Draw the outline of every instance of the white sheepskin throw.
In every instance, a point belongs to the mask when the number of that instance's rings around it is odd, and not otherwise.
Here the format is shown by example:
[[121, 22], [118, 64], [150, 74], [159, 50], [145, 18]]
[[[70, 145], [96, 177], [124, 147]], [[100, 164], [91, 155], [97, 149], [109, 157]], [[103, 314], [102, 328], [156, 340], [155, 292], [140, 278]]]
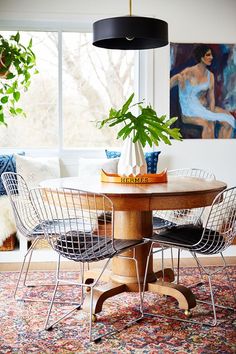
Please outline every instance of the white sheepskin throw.
[[3, 242], [12, 234], [16, 232], [16, 227], [12, 210], [10, 203], [7, 196], [0, 196], [0, 246], [2, 246]]

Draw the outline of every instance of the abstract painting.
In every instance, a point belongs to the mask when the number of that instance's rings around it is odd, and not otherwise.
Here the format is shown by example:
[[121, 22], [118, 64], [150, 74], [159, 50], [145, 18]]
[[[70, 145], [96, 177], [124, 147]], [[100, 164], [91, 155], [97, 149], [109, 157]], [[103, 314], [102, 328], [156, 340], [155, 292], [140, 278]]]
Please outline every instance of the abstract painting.
[[179, 118], [174, 125], [180, 129], [184, 139], [223, 139], [236, 138], [236, 44], [190, 44], [170, 43], [170, 117], [178, 116]]

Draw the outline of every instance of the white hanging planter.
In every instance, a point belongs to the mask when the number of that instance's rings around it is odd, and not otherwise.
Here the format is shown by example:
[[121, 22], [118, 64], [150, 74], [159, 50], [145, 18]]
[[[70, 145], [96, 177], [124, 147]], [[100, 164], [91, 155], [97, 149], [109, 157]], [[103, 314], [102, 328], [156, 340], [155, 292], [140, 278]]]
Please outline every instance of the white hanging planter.
[[147, 173], [147, 166], [144, 154], [142, 145], [141, 145], [140, 141], [133, 143], [132, 138], [128, 136], [125, 141], [121, 152], [121, 156], [119, 160], [118, 167], [118, 174], [122, 176], [127, 176], [134, 175], [132, 176], [142, 175]]

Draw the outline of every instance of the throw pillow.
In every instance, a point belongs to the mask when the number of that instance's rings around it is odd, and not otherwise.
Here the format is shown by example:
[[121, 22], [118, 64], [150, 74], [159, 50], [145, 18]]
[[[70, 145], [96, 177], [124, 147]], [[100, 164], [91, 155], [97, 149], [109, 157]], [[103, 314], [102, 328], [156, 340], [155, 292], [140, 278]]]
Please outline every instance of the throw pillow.
[[28, 157], [23, 156], [15, 155], [16, 163], [16, 169], [17, 173], [21, 174], [27, 183], [29, 188], [34, 188], [38, 186], [41, 181], [48, 179], [59, 178], [60, 176], [60, 167], [59, 158], [55, 157]]
[[79, 161], [79, 169], [78, 173], [79, 177], [83, 178], [89, 178], [89, 179], [94, 176], [100, 176], [101, 169], [109, 173], [117, 173], [117, 167], [119, 159], [119, 158], [112, 159], [108, 160], [109, 159], [91, 158], [80, 158]]
[[[7, 172], [16, 172], [16, 165], [15, 156], [12, 154], [6, 155], [0, 155], [0, 195], [6, 195], [6, 192], [2, 182], [1, 177], [2, 173]], [[24, 152], [21, 152], [20, 155], [24, 155]]]
[[[157, 171], [157, 166], [159, 154], [162, 152], [160, 151], [156, 151], [152, 152], [146, 152], [144, 153], [146, 162], [147, 164], [147, 173], [156, 173]], [[106, 155], [108, 159], [112, 158], [116, 158], [120, 157], [121, 153], [122, 152], [117, 151], [113, 151], [105, 150]]]

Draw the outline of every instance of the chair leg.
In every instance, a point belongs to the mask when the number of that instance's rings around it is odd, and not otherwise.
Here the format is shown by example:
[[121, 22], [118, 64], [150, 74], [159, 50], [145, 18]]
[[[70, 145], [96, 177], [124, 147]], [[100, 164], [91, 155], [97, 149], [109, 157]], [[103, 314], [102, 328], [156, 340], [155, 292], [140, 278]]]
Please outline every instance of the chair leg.
[[[32, 256], [34, 250], [35, 244], [36, 246], [38, 239], [34, 244], [30, 251], [29, 256], [29, 260], [28, 260], [26, 268], [23, 282], [23, 286], [28, 286], [26, 285], [26, 281], [28, 274], [28, 272], [30, 267]], [[29, 285], [29, 287], [34, 287], [34, 285]]]
[[57, 290], [59, 283], [59, 282], [57, 279], [53, 294], [50, 305], [49, 306], [49, 307], [46, 320], [44, 325], [44, 329], [49, 330], [53, 327], [51, 326], [48, 327], [48, 324], [52, 308], [55, 298]]
[[161, 256], [161, 260], [162, 274], [162, 282], [164, 282], [165, 278], [165, 273], [164, 275], [165, 270], [164, 267], [164, 247], [162, 246]]
[[61, 257], [59, 253], [58, 258], [56, 272], [56, 279], [60, 278], [59, 277], [61, 262]]
[[[199, 268], [204, 271], [208, 278], [208, 280], [210, 291], [211, 303], [210, 303], [206, 301], [197, 300], [197, 302], [209, 304], [211, 304], [213, 312], [213, 318], [214, 318], [212, 323], [201, 323], [207, 325], [214, 326], [217, 324], [216, 307], [214, 299], [214, 296], [212, 286], [211, 276], [205, 269], [201, 264], [199, 261], [197, 256], [196, 253], [192, 253], [193, 256], [196, 261]], [[213, 272], [212, 274], [216, 273], [217, 272]]]
[[208, 276], [209, 287], [210, 289], [211, 300], [213, 313], [214, 319], [212, 325], [213, 326], [215, 326], [217, 323], [216, 311], [214, 297], [212, 286], [211, 277], [208, 273], [207, 277]]
[[[203, 281], [203, 276], [201, 266], [200, 268], [198, 261], [197, 263], [196, 261], [197, 265], [200, 275], [202, 283]], [[194, 254], [196, 255], [195, 252]]]
[[[90, 291], [86, 293], [87, 296], [90, 296], [89, 317], [89, 342], [93, 341], [96, 343], [100, 342], [103, 337], [119, 332], [128, 327], [134, 323], [136, 323], [143, 318], [143, 301], [142, 303], [143, 298], [142, 296], [140, 280], [138, 268], [138, 263], [134, 252], [133, 257], [119, 256], [118, 257], [134, 260], [135, 264], [137, 278], [139, 291], [140, 301], [140, 308], [141, 316], [134, 320], [130, 321], [122, 328], [118, 330], [112, 330], [97, 337], [93, 338], [92, 332], [93, 328], [92, 327], [94, 314], [93, 311], [93, 293], [94, 289], [108, 265], [111, 259], [108, 259], [106, 263], [103, 267], [98, 277], [91, 283], [84, 283], [84, 276], [82, 273], [81, 278], [82, 282], [80, 284], [74, 283], [75, 285], [79, 285], [83, 289], [83, 287], [90, 288]], [[76, 310], [82, 309], [83, 302], [84, 300], [83, 291], [81, 297], [81, 304], [74, 303], [76, 306], [54, 322], [50, 324], [49, 322], [52, 310], [53, 305], [56, 304], [55, 298], [58, 288], [60, 282], [69, 283], [64, 280], [57, 279], [53, 294], [51, 300], [48, 310], [47, 317], [44, 325], [44, 329], [49, 331], [52, 330], [55, 325], [71, 314]], [[84, 266], [82, 266], [83, 272], [84, 270]]]
[[22, 300], [16, 297], [16, 296], [20, 282], [22, 275], [26, 260], [27, 257], [30, 253], [30, 256], [27, 267], [26, 272], [24, 279], [24, 286], [25, 284], [26, 279], [28, 272], [29, 266], [31, 258], [31, 255], [34, 247], [37, 243], [38, 241], [37, 237], [32, 243], [30, 247], [24, 256], [24, 259], [22, 263], [20, 271], [17, 282], [13, 295], [15, 300]]
[[[214, 319], [212, 323], [211, 324], [207, 323], [202, 323], [208, 325], [215, 326], [217, 323], [216, 307], [234, 311], [234, 309], [228, 306], [226, 306], [215, 304], [214, 297], [211, 280], [211, 276], [221, 271], [221, 269], [220, 268], [222, 268], [222, 270], [226, 270], [227, 277], [228, 277], [227, 268], [226, 261], [225, 263], [224, 257], [222, 257], [224, 264], [224, 266], [219, 268], [219, 269], [209, 274], [205, 269], [200, 263], [195, 253], [192, 253], [193, 256], [197, 262], [200, 267], [208, 277], [209, 286], [210, 288], [211, 302], [198, 300], [196, 301], [198, 302], [212, 305], [213, 315]], [[232, 287], [232, 289], [234, 295], [234, 291]], [[232, 285], [231, 283], [230, 281], [230, 285]], [[221, 256], [223, 256], [222, 253]]]
[[[53, 293], [48, 310], [47, 317], [44, 325], [44, 329], [49, 331], [53, 329], [54, 326], [65, 318], [69, 316], [70, 314], [76, 310], [80, 310], [82, 308], [83, 298], [81, 295], [81, 302], [79, 303], [73, 302], [67, 303], [60, 301], [61, 302], [55, 301], [55, 299], [60, 281], [61, 282], [68, 285], [78, 285], [78, 283], [75, 283], [67, 281], [61, 280], [58, 278], [57, 278]], [[58, 304], [71, 305], [75, 305], [75, 307], [57, 320], [53, 322], [53, 323], [49, 325], [49, 322], [52, 309], [53, 305], [60, 303]], [[85, 286], [85, 284], [81, 285], [84, 286]]]
[[[84, 267], [84, 263], [83, 263], [81, 264], [80, 265], [81, 279], [81, 283], [84, 283], [84, 271], [85, 273]], [[84, 292], [84, 288], [82, 285], [81, 290], [81, 297], [83, 303], [84, 300], [84, 296], [85, 298]], [[88, 262], [87, 265], [89, 264]]]
[[229, 275], [228, 269], [228, 265], [227, 265], [224, 257], [222, 253], [220, 253], [221, 256], [224, 264], [226, 275], [229, 285], [230, 288], [234, 299], [235, 305], [236, 303], [236, 297], [235, 290]]
[[180, 264], [180, 251], [182, 250], [178, 249], [178, 253], [177, 268], [177, 276], [176, 283], [179, 284], [179, 278]]
[[[26, 282], [27, 278], [33, 251], [37, 243], [40, 239], [36, 238], [32, 243], [30, 247], [24, 257], [24, 259], [21, 266], [20, 272], [15, 289], [13, 295], [15, 300], [19, 301], [32, 302], [44, 302], [48, 304], [49, 300], [30, 298], [19, 298], [16, 296], [19, 286], [23, 272], [27, 257], [28, 256], [29, 256], [23, 282], [23, 286], [30, 287], [35, 287], [35, 285], [27, 285]], [[60, 266], [60, 255], [58, 255], [58, 258], [56, 272], [56, 277], [54, 278], [58, 279], [59, 278]], [[54, 284], [41, 284], [41, 286], [56, 285]], [[56, 303], [60, 303], [62, 302], [58, 302]]]
[[[191, 252], [192, 255], [196, 261], [198, 265], [199, 269], [200, 269], [207, 275], [209, 284], [211, 301], [207, 301], [197, 300], [197, 302], [206, 304], [211, 305], [213, 313], [213, 321], [206, 322], [202, 322], [189, 319], [184, 319], [172, 316], [167, 316], [159, 314], [155, 314], [144, 312], [144, 316], [158, 317], [170, 319], [177, 320], [184, 322], [186, 322], [210, 326], [216, 326], [217, 322], [217, 320], [216, 307], [223, 308], [229, 310], [234, 310], [233, 308], [225, 306], [215, 304], [214, 295], [212, 285], [212, 281], [211, 279], [214, 274], [218, 273], [221, 269], [214, 271], [209, 274], [199, 261], [195, 253]], [[144, 300], [144, 296], [146, 283], [147, 271], [151, 253], [152, 253], [152, 248], [151, 246], [150, 251], [147, 260], [144, 278], [143, 295], [143, 302]], [[234, 293], [232, 283], [230, 282], [231, 287], [234, 295]], [[223, 269], [226, 269], [226, 264], [224, 260], [224, 265]], [[226, 272], [228, 279], [230, 278], [226, 270]], [[223, 260], [225, 259], [222, 256]]]
[[174, 264], [173, 253], [173, 249], [174, 248], [170, 247], [171, 255], [171, 262], [172, 270], [174, 273]]
[[[89, 338], [91, 342], [92, 340], [92, 331], [93, 309], [93, 289], [101, 277], [108, 265], [110, 261], [110, 259], [108, 259], [102, 270], [97, 278], [93, 283], [89, 284], [84, 283], [84, 264], [82, 264], [81, 271], [82, 269], [81, 279], [81, 283], [75, 282], [75, 283], [64, 280], [58, 278], [57, 280], [48, 310], [48, 312], [46, 320], [44, 325], [44, 329], [49, 331], [52, 330], [55, 325], [60, 322], [74, 312], [74, 311], [82, 309], [82, 307], [84, 300], [84, 294], [83, 287], [87, 287], [86, 288], [90, 287], [90, 291], [88, 293], [87, 291], [87, 296], [90, 296], [90, 310], [89, 333]], [[74, 302], [70, 303], [65, 303], [64, 301], [64, 305], [74, 305], [76, 306], [72, 309], [55, 321], [53, 323], [49, 324], [50, 317], [52, 310], [53, 305], [57, 303], [59, 303], [55, 301], [56, 294], [58, 289], [59, 283], [63, 283], [69, 285], [73, 285], [73, 284], [81, 287], [81, 302], [79, 303]]]
[[[92, 339], [92, 330], [93, 314], [93, 287], [91, 287], [90, 294], [90, 307], [89, 322], [89, 340], [91, 343]], [[95, 339], [98, 341], [101, 339], [99, 338]]]
[[[136, 258], [135, 251], [135, 249], [133, 249], [133, 257], [124, 256], [118, 255], [117, 257], [121, 258], [130, 259], [134, 261], [135, 263], [136, 273], [138, 285], [140, 301], [140, 310], [141, 316], [135, 319], [130, 321], [124, 325], [125, 326], [118, 330], [112, 330], [94, 339], [92, 339], [92, 332], [93, 312], [92, 314], [93, 308], [93, 294], [92, 290], [95, 286], [100, 278], [102, 274], [102, 272], [99, 277], [94, 284], [92, 284], [91, 288], [90, 309], [90, 321], [89, 334], [89, 338], [90, 342], [93, 341], [96, 343], [99, 343], [103, 337], [117, 333], [118, 333], [125, 329], [129, 327], [133, 324], [138, 322], [144, 317], [143, 310], [143, 299], [140, 280], [138, 266], [138, 262]], [[107, 263], [105, 267], [107, 267], [108, 263]]]
[[150, 247], [150, 248], [147, 258], [145, 270], [144, 274], [143, 287], [142, 302], [143, 303], [144, 303], [145, 289], [146, 288], [147, 274], [149, 264], [151, 255], [152, 255], [153, 247], [154, 244], [152, 243]]
[[[138, 266], [138, 262], [135, 256], [134, 258], [135, 265], [136, 269], [136, 272], [138, 284], [139, 293], [140, 301], [140, 311], [142, 318], [143, 316], [143, 300], [141, 286], [140, 278], [139, 273]], [[135, 248], [134, 251], [135, 253]]]
[[[195, 260], [200, 274], [201, 280], [191, 285], [190, 288], [193, 288], [198, 286], [202, 286], [204, 285], [204, 281], [201, 267], [200, 266], [194, 257]], [[196, 255], [194, 251], [193, 254], [194, 254]]]

